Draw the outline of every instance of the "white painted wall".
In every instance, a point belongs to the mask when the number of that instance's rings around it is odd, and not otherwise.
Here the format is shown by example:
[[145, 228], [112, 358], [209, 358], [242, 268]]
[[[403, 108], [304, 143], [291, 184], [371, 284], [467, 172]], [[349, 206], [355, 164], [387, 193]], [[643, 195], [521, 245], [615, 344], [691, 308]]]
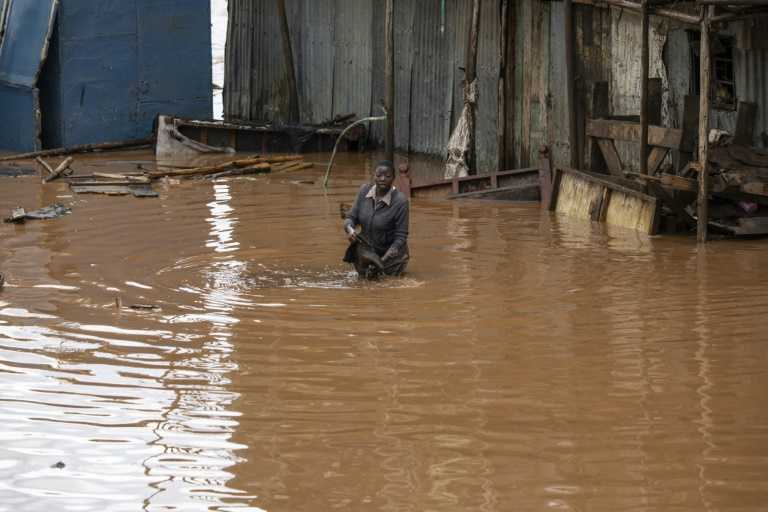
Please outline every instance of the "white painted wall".
[[212, 77], [214, 86], [213, 93], [213, 119], [223, 119], [223, 98], [225, 49], [227, 30], [227, 0], [211, 0], [212, 44]]

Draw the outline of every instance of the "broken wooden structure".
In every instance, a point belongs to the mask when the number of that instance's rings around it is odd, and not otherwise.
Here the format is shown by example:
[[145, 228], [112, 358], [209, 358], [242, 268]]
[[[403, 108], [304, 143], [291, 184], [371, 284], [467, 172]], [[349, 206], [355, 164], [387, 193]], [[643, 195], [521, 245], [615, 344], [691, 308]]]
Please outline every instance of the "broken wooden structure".
[[[337, 139], [348, 125], [354, 120], [355, 115], [345, 115], [320, 125], [285, 125], [196, 120], [175, 118], [168, 116], [159, 116], [157, 122], [156, 158], [162, 161], [193, 158], [208, 154], [224, 154], [238, 152], [285, 153], [323, 152], [332, 150]], [[366, 131], [364, 125], [359, 125], [346, 132], [339, 149], [343, 151], [357, 148]]]
[[[641, 59], [640, 116], [609, 117], [607, 85], [596, 84], [593, 90], [592, 106], [593, 118], [586, 121], [586, 136], [590, 144], [590, 173], [559, 167], [554, 174], [552, 209], [584, 218], [631, 227], [650, 233], [658, 231], [663, 204], [666, 213], [687, 225], [696, 225], [698, 242], [706, 242], [709, 228], [736, 236], [768, 234], [768, 212], [761, 216], [760, 210], [768, 204], [768, 152], [746, 147], [752, 143], [755, 118], [755, 104], [733, 100], [738, 106], [735, 130], [725, 142], [712, 139], [710, 132], [710, 108], [714, 93], [712, 35], [730, 22], [755, 19], [768, 13], [768, 0], [700, 0], [692, 4], [662, 0], [606, 0], [598, 3], [636, 11], [641, 17]], [[686, 113], [679, 129], [660, 126], [660, 87], [649, 75], [649, 20], [652, 15], [665, 17], [699, 29], [699, 96], [686, 101]], [[622, 160], [617, 144], [628, 142], [639, 145], [639, 172], [631, 172], [635, 167]], [[568, 71], [574, 43], [572, 30], [567, 30], [574, 20], [566, 19], [566, 67]], [[610, 211], [616, 197], [620, 197], [627, 217], [633, 220], [620, 219]], [[573, 4], [598, 5], [594, 0], [573, 0]], [[574, 123], [569, 123], [569, 140], [575, 140]], [[566, 17], [570, 16], [572, 1], [566, 0]], [[574, 85], [569, 78], [568, 98], [572, 98]]]

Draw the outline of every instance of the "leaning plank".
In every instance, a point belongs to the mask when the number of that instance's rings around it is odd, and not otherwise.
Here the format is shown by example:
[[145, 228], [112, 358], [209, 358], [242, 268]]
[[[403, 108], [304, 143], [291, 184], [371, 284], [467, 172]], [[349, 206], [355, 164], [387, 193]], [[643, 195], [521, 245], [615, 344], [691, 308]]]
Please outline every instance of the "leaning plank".
[[651, 151], [648, 160], [648, 175], [655, 175], [669, 152], [669, 148], [658, 147], [654, 147]]
[[[74, 158], [71, 156], [69, 156], [58, 165], [48, 176], [43, 178], [43, 183], [47, 183], [55, 180], [62, 176], [69, 168], [69, 165], [73, 162]], [[42, 161], [42, 159], [38, 158], [37, 161]]]
[[[587, 122], [587, 136], [603, 139], [610, 139], [640, 143], [640, 124], [631, 122], [594, 119]], [[680, 148], [683, 134], [682, 130], [651, 125], [648, 128], [648, 140], [649, 146], [658, 146], [677, 150]]]
[[46, 177], [51, 175], [54, 173], [54, 169], [46, 162], [40, 157], [36, 157], [35, 160], [47, 173], [48, 174], [42, 177], [43, 181], [45, 181]]
[[610, 173], [615, 176], [622, 176], [623, 166], [619, 155], [614, 144], [613, 140], [605, 139], [598, 139], [597, 142]]

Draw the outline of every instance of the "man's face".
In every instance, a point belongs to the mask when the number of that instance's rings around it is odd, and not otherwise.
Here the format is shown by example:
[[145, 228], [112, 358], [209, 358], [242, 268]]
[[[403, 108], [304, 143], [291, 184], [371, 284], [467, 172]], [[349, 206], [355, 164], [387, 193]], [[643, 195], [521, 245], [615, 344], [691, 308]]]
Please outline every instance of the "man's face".
[[394, 171], [386, 167], [381, 166], [377, 167], [374, 173], [374, 181], [378, 189], [382, 191], [387, 191], [391, 186], [394, 180]]

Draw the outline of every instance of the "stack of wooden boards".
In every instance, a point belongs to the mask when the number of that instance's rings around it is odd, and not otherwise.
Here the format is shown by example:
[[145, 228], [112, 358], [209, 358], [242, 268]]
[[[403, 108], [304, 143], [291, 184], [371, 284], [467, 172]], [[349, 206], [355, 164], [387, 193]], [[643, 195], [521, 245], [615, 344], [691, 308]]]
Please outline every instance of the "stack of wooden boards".
[[75, 175], [71, 169], [72, 157], [68, 158], [54, 169], [43, 162], [37, 161], [48, 174], [42, 178], [44, 183], [60, 178], [68, 182], [74, 193], [93, 193], [111, 195], [132, 195], [136, 197], [158, 197], [152, 186], [153, 181], [165, 178], [184, 179], [214, 179], [224, 177], [271, 173], [285, 173], [313, 168], [314, 164], [306, 162], [301, 155], [283, 155], [279, 156], [259, 155], [242, 159], [237, 159], [201, 166], [187, 166], [158, 164], [150, 168], [139, 166], [140, 171], [114, 173], [96, 172], [84, 175]]
[[228, 161], [206, 166], [184, 168], [164, 166], [159, 163], [155, 170], [149, 172], [147, 176], [152, 179], [168, 177], [183, 178], [198, 178], [202, 177], [215, 179], [220, 177], [277, 172], [288, 172], [312, 168], [314, 164], [305, 162], [301, 155], [288, 155], [286, 156], [257, 156], [244, 159]]

